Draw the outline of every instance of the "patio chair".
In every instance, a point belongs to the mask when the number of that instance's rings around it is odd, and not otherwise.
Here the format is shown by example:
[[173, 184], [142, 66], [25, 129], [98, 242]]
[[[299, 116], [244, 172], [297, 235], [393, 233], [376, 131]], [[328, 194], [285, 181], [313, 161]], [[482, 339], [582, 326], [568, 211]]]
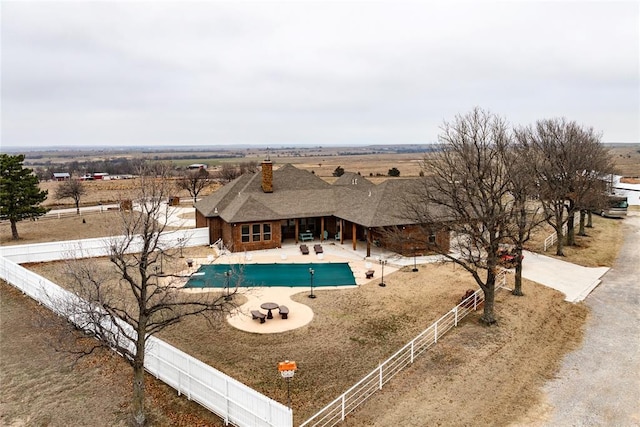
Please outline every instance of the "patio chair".
[[306, 244], [302, 244], [301, 246], [300, 244], [300, 250], [303, 255], [308, 255], [309, 253], [309, 249]]
[[316, 254], [323, 253], [323, 249], [321, 245], [320, 244], [316, 244], [315, 246], [314, 244], [314, 250]]

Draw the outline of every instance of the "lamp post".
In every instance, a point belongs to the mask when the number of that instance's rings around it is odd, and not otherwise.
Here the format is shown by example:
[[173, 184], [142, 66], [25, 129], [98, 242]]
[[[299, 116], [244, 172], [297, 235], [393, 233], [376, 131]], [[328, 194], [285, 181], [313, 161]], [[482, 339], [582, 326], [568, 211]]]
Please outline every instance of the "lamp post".
[[164, 252], [161, 248], [160, 250], [160, 273], [161, 275], [164, 274], [163, 268], [163, 264]]
[[384, 282], [384, 266], [387, 262], [387, 260], [381, 259], [379, 259], [379, 262], [381, 266], [381, 281], [379, 284], [380, 287], [385, 287], [386, 285]]
[[225, 301], [229, 301], [233, 298], [232, 297], [230, 294], [229, 283], [230, 285], [230, 277], [232, 273], [232, 271], [230, 270], [224, 272], [225, 277], [225, 281], [226, 295], [224, 298]]
[[184, 258], [183, 254], [183, 250], [185, 238], [178, 238], [177, 241], [179, 245], [180, 249], [180, 258]]
[[413, 250], [414, 264], [414, 268], [413, 266], [412, 272], [418, 272], [418, 269], [416, 265], [416, 249], [414, 246]]
[[314, 270], [311, 268], [309, 268], [310, 280], [310, 294], [307, 296], [310, 298], [316, 298], [316, 297], [313, 292], [313, 286]]

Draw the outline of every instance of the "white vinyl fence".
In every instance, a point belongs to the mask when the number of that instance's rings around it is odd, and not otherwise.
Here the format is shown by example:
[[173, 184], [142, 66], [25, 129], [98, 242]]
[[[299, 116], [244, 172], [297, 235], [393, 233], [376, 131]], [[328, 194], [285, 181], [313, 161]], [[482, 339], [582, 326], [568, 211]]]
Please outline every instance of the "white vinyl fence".
[[[145, 369], [159, 379], [176, 389], [179, 394], [183, 394], [220, 416], [227, 423], [242, 427], [293, 427], [293, 414], [291, 409], [263, 395], [258, 392], [155, 337], [151, 337], [146, 350]], [[18, 262], [46, 261], [60, 259], [72, 249], [82, 248], [81, 254], [85, 257], [88, 253], [104, 255], [105, 248], [103, 239], [91, 239], [91, 241], [81, 241], [0, 248], [0, 277], [57, 314], [64, 315], [64, 309], [59, 306], [60, 302], [77, 299], [74, 295], [47, 279], [19, 265]], [[196, 230], [188, 230], [190, 247], [201, 243]], [[171, 238], [185, 238], [184, 232], [176, 232]], [[72, 319], [80, 326], [83, 319]], [[208, 236], [204, 244], [208, 244]]]
[[[413, 363], [415, 358], [437, 343], [438, 339], [453, 327], [470, 312], [476, 310], [484, 299], [484, 293], [480, 289], [464, 300], [421, 333], [348, 390], [306, 421], [299, 426], [333, 426], [344, 420], [346, 416], [379, 390], [398, 373]], [[496, 288], [506, 287], [506, 273], [502, 272], [496, 279]]]
[[[40, 243], [26, 245], [6, 246], [0, 247], [0, 257], [6, 258], [18, 263], [45, 262], [56, 261], [71, 258], [84, 258], [108, 256], [110, 244], [121, 237], [106, 237], [89, 239]], [[184, 247], [205, 246], [209, 244], [208, 228], [193, 229], [164, 232], [160, 241], [165, 247], [184, 245]], [[132, 244], [131, 253], [140, 249]]]

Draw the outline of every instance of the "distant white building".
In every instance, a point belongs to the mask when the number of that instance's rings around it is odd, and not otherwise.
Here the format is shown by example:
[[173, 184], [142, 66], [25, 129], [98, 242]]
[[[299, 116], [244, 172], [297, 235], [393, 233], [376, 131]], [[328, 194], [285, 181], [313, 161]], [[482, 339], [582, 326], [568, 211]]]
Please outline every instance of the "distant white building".
[[627, 196], [627, 201], [629, 205], [637, 206], [640, 205], [640, 184], [620, 183], [621, 176], [614, 176], [613, 187], [615, 194], [623, 196]]
[[198, 169], [207, 169], [208, 166], [205, 164], [201, 164], [195, 163], [197, 164], [192, 164], [187, 166], [187, 169], [191, 170]]

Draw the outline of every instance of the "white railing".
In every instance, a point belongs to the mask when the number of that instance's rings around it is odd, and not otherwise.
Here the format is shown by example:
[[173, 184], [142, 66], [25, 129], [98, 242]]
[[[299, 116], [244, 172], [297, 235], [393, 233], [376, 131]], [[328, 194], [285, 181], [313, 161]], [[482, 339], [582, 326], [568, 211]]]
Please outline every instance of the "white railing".
[[[226, 424], [231, 424], [242, 427], [293, 427], [293, 414], [291, 409], [243, 384], [155, 337], [150, 336], [145, 357], [145, 369], [159, 379], [176, 389], [179, 394], [183, 394], [220, 416]], [[0, 279], [5, 280], [57, 314], [64, 315], [64, 308], [57, 305], [62, 301], [67, 301], [78, 297], [51, 281], [21, 266], [17, 262], [6, 257], [0, 257]], [[14, 258], [25, 257], [32, 260], [34, 253], [40, 258], [46, 258], [45, 254], [52, 255], [53, 251], [39, 249], [31, 250], [24, 247], [7, 247], [2, 249], [14, 249], [11, 254]], [[62, 252], [60, 247], [58, 242], [58, 252]], [[80, 323], [82, 319], [73, 319]]]
[[[412, 364], [415, 358], [437, 343], [438, 339], [452, 328], [471, 311], [475, 311], [484, 300], [484, 293], [479, 289], [430, 326], [357, 383], [306, 421], [299, 426], [333, 426], [344, 420], [346, 416], [379, 390], [398, 373], [408, 366]], [[501, 272], [496, 279], [496, 289], [506, 287], [506, 272]]]
[[[543, 252], [546, 252], [548, 248], [554, 245], [557, 241], [557, 232], [554, 232], [545, 239], [543, 245]], [[565, 223], [562, 228], [563, 236], [567, 235], [568, 228], [568, 224], [566, 223]], [[575, 213], [574, 215], [574, 225], [575, 223]]]

